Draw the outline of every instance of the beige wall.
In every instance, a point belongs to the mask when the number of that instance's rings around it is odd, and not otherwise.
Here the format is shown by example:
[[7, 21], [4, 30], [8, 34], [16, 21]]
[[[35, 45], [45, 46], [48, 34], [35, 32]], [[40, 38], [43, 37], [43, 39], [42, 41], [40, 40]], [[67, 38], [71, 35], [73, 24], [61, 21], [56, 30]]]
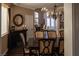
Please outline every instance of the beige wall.
[[[27, 19], [25, 19], [25, 17], [26, 15], [33, 16], [33, 10], [21, 7], [13, 5], [11, 7], [11, 18], [10, 25], [13, 26], [14, 25], [13, 22], [13, 18], [16, 14], [20, 14], [23, 15], [24, 19], [24, 24], [22, 25], [24, 25]], [[21, 29], [22, 27], [23, 26], [17, 27], [15, 26], [16, 29]], [[31, 19], [30, 18], [30, 20], [31, 20]], [[33, 19], [32, 18], [32, 20], [33, 20]]]
[[72, 56], [73, 52], [71, 51], [73, 50], [72, 43], [72, 33], [73, 35], [72, 30], [72, 4], [70, 3], [65, 3], [64, 6], [64, 48], [65, 52], [64, 50], [65, 56]]
[[4, 54], [5, 52], [8, 48], [8, 35], [4, 35], [1, 39], [2, 39], [2, 45], [1, 50], [1, 54]]
[[8, 47], [8, 35], [3, 35], [5, 36], [1, 37], [0, 42], [0, 55], [4, 55], [5, 53], [6, 51], [7, 53]]
[[79, 3], [75, 3], [74, 5], [73, 3], [73, 55], [75, 56], [79, 56]]

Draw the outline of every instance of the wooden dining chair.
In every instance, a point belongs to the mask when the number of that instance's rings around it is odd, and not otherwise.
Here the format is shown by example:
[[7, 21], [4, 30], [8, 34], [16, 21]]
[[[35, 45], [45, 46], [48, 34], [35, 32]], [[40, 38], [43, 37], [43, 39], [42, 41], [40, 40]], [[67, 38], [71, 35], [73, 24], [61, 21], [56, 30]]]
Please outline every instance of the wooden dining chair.
[[36, 40], [38, 38], [44, 38], [44, 32], [42, 31], [39, 31], [35, 32], [35, 36]]
[[56, 56], [59, 55], [60, 47], [61, 43], [59, 42], [61, 42], [58, 35], [57, 35], [56, 31], [49, 31], [48, 33], [48, 37], [52, 39], [55, 39], [56, 41], [54, 49], [54, 52]]
[[64, 31], [60, 31], [60, 35], [59, 44], [59, 55], [64, 55]]
[[64, 40], [60, 40], [59, 43], [59, 55], [64, 55]]
[[38, 44], [38, 40], [41, 38], [43, 38], [43, 31], [36, 31], [35, 34], [34, 46], [32, 47], [30, 47], [30, 55], [38, 56], [39, 54], [39, 50], [38, 52], [39, 49]]
[[59, 34], [60, 32], [60, 38], [63, 39], [64, 39], [64, 31], [60, 31]]
[[56, 39], [57, 35], [56, 36], [56, 31], [48, 31], [48, 38], [55, 39]]
[[55, 40], [49, 39], [40, 39], [39, 42], [39, 55], [42, 56], [40, 55], [45, 56], [49, 56], [53, 55], [53, 51], [55, 42]]

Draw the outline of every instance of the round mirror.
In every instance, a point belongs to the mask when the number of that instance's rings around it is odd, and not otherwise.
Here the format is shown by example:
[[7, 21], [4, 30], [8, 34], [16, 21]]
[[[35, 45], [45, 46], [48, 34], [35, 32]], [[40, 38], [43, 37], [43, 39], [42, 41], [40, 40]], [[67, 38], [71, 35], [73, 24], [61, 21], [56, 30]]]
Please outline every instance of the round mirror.
[[16, 26], [20, 26], [23, 25], [24, 19], [23, 21], [23, 16], [19, 14], [16, 14], [13, 18], [13, 22]]

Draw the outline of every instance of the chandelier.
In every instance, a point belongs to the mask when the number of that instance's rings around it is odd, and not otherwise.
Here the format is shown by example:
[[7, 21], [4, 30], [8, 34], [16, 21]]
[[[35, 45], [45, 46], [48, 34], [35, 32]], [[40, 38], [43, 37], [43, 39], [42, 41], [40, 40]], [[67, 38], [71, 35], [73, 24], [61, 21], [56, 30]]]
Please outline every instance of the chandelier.
[[45, 7], [40, 9], [42, 10], [40, 11], [47, 11], [49, 10]]
[[56, 19], [57, 17], [62, 15], [62, 10], [57, 10], [57, 6], [55, 4], [52, 10], [47, 9], [46, 7], [42, 8], [41, 7], [41, 11], [46, 13], [48, 17], [49, 16], [50, 16]]

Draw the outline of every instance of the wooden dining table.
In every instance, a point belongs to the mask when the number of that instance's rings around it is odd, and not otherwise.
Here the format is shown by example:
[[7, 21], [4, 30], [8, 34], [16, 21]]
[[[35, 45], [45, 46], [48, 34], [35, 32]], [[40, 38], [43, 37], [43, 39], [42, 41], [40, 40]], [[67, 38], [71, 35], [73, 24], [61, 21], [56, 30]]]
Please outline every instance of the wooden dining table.
[[[52, 40], [52, 38], [36, 38], [39, 40], [36, 40], [32, 43], [34, 43], [32, 46], [29, 46], [30, 54], [31, 55], [36, 55], [37, 57], [37, 53], [39, 53], [39, 41], [42, 40]], [[35, 53], [31, 51], [33, 51], [37, 52]], [[37, 42], [35, 42], [35, 41], [36, 41]], [[40, 54], [38, 54], [38, 55], [39, 55]]]
[[[48, 38], [48, 36], [44, 36], [44, 38], [38, 38], [34, 39], [33, 44], [32, 46], [29, 46], [30, 52], [32, 55], [32, 50], [39, 50], [39, 46], [38, 43], [39, 39], [44, 39], [48, 40], [53, 38]], [[57, 36], [55, 44], [55, 49], [58, 53], [59, 49], [59, 42], [60, 36]], [[46, 31], [46, 30], [45, 29], [45, 31]]]

